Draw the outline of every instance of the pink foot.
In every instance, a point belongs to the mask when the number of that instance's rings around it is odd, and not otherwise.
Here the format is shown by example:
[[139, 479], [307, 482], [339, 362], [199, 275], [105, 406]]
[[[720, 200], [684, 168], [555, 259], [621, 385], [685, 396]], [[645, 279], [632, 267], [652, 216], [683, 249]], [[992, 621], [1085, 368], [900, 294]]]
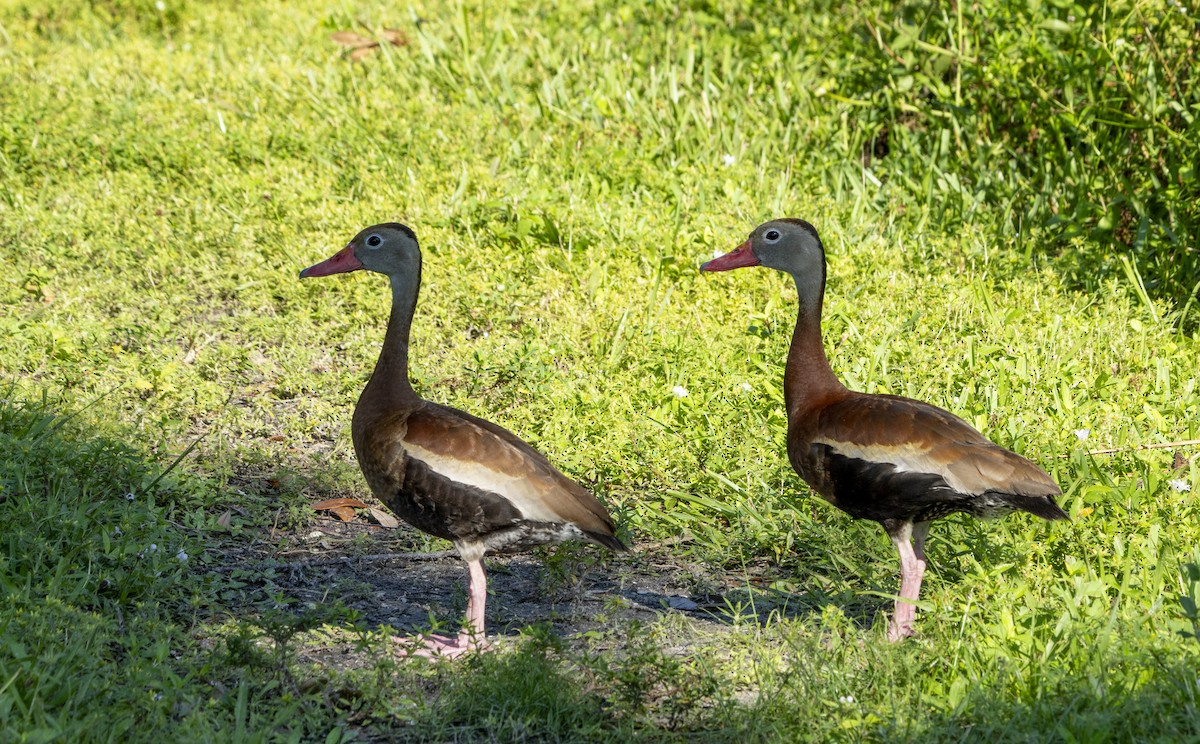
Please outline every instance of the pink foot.
[[888, 624], [887, 637], [888, 641], [894, 643], [914, 635], [911, 621], [898, 623], [894, 620]]
[[413, 637], [393, 636], [392, 640], [400, 646], [396, 653], [402, 657], [420, 657], [432, 659], [454, 659], [475, 651], [484, 651], [490, 648], [486, 640], [471, 633], [464, 632], [455, 637], [433, 634], [429, 634]]

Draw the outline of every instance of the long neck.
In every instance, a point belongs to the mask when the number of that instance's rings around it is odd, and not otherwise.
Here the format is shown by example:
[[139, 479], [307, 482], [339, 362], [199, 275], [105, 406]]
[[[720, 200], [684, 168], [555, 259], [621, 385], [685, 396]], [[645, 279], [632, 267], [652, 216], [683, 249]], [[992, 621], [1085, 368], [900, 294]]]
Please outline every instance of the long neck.
[[821, 334], [822, 303], [824, 288], [824, 275], [794, 275], [799, 295], [799, 311], [785, 370], [784, 388], [786, 409], [790, 420], [805, 413], [814, 406], [845, 393], [846, 389], [832, 371], [824, 350]]
[[420, 285], [420, 269], [411, 274], [391, 276], [392, 306], [387, 329], [379, 358], [371, 377], [363, 393], [364, 398], [368, 396], [391, 399], [410, 397], [415, 397], [409, 378], [408, 370], [410, 333]]

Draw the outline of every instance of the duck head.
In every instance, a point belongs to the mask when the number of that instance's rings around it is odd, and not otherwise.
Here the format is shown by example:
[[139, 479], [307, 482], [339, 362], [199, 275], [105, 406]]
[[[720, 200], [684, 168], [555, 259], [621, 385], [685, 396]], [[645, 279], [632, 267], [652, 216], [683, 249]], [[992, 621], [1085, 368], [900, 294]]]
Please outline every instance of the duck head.
[[748, 239], [732, 251], [702, 264], [701, 271], [724, 271], [743, 267], [760, 265], [786, 272], [792, 276], [796, 285], [803, 312], [819, 318], [826, 277], [825, 258], [823, 246], [814, 227], [806, 221], [793, 218], [781, 218], [761, 224], [752, 231]]
[[743, 267], [760, 265], [786, 272], [795, 276], [820, 275], [824, 273], [824, 251], [816, 230], [811, 224], [803, 220], [792, 218], [781, 218], [761, 224], [752, 231], [748, 239], [732, 251], [705, 263], [700, 267], [702, 271], [724, 271]]
[[383, 223], [363, 229], [341, 250], [326, 260], [300, 271], [300, 278], [317, 277], [349, 272], [361, 269], [385, 274], [390, 276], [419, 275], [421, 263], [419, 244], [414, 232], [408, 226], [398, 223]]

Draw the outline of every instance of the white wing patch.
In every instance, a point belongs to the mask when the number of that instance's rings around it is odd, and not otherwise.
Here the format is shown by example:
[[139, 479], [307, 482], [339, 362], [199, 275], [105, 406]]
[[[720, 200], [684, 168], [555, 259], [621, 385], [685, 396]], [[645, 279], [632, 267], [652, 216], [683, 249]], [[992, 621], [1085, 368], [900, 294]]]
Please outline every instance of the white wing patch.
[[528, 520], [546, 522], [561, 522], [562, 518], [547, 507], [536, 486], [529, 478], [511, 475], [496, 471], [477, 461], [460, 459], [432, 451], [407, 441], [404, 447], [410, 457], [422, 461], [433, 471], [452, 481], [497, 494], [505, 498]]

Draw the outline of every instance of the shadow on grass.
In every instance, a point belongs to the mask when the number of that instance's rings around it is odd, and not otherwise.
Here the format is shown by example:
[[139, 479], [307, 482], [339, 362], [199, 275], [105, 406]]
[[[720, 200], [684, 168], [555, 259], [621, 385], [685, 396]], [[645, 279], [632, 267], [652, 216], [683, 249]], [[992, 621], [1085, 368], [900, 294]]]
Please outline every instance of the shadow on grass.
[[[893, 602], [878, 590], [866, 595], [849, 589], [832, 593], [779, 589], [775, 578], [727, 572], [714, 565], [694, 565], [681, 558], [676, 562], [635, 554], [619, 557], [594, 555], [588, 547], [569, 546], [554, 554], [491, 556], [486, 560], [489, 598], [485, 609], [489, 636], [514, 636], [531, 626], [544, 625], [562, 638], [575, 637], [631, 623], [646, 623], [676, 615], [703, 626], [766, 628], [781, 621], [814, 619], [834, 608], [862, 631], [871, 628], [880, 613], [889, 612]], [[454, 631], [464, 619], [467, 571], [464, 563], [451, 553], [443, 557], [413, 559], [401, 548], [375, 548], [367, 561], [348, 555], [250, 563], [238, 573], [242, 581], [264, 581], [300, 606], [336, 600], [355, 612], [362, 627], [372, 631], [384, 629], [403, 634]], [[388, 549], [396, 550], [394, 558], [388, 558]], [[765, 569], [777, 574], [779, 566]]]
[[[324, 738], [329, 712], [307, 707], [297, 695], [285, 702], [279, 685], [253, 678], [253, 672], [228, 665], [198, 646], [192, 635], [203, 617], [219, 609], [219, 594], [227, 587], [192, 570], [204, 547], [197, 531], [181, 527], [181, 515], [206, 495], [203, 487], [151, 458], [115, 434], [94, 432], [78, 415], [63, 415], [48, 401], [21, 401], [10, 386], [0, 402], [0, 561], [3, 603], [0, 626], [0, 741], [174, 740], [227, 740], [240, 727], [260, 724], [281, 712], [292, 736]], [[207, 736], [177, 736], [182, 729], [207, 732]]]
[[722, 594], [710, 594], [687, 596], [662, 594], [650, 591], [624, 591], [620, 594], [631, 601], [657, 612], [677, 612], [699, 621], [737, 627], [753, 626], [763, 628], [784, 620], [805, 620], [822, 616], [829, 608], [835, 608], [860, 630], [870, 629], [879, 613], [890, 610], [891, 604], [888, 600], [859, 594], [849, 591], [832, 594], [816, 592], [795, 593], [769, 588], [760, 588], [747, 585], [734, 588]]
[[[401, 708], [411, 691], [390, 689], [380, 678], [360, 687], [350, 704], [328, 690], [340, 686], [338, 667], [314, 669], [295, 661], [302, 634], [333, 624], [346, 630], [358, 620], [336, 605], [372, 607], [375, 623], [428, 629], [428, 607], [405, 613], [406, 595], [420, 595], [432, 609], [453, 611], [467, 571], [457, 559], [436, 560], [418, 570], [374, 572], [387, 581], [375, 584], [341, 566], [260, 571], [252, 561], [232, 570], [207, 570], [202, 564], [229, 566], [230, 554], [204, 555], [217, 544], [209, 530], [181, 527], [193, 509], [221, 511], [205, 482], [181, 472], [172, 472], [117, 436], [98, 434], [77, 418], [60, 414], [53, 405], [14, 401], [11, 389], [0, 406], [0, 569], [3, 602], [0, 617], [0, 739], [18, 741], [115, 739], [152, 741], [245, 740], [253, 731], [268, 731], [281, 740], [342, 740], [329, 735], [365, 710]], [[607, 731], [611, 721], [575, 680], [524, 651], [515, 656], [486, 656], [470, 663], [501, 675], [457, 675], [426, 691], [447, 705], [438, 707], [439, 730], [488, 731], [494, 724], [485, 714], [465, 704], [501, 678], [512, 686], [515, 666], [526, 670], [527, 687], [506, 690], [510, 710], [530, 709], [532, 731]], [[539, 565], [518, 559], [491, 572], [497, 587], [520, 598], [542, 594]], [[501, 624], [526, 626], [528, 618], [506, 615], [501, 604]], [[387, 663], [389, 654], [371, 650], [366, 665]], [[440, 687], [465, 691], [465, 698], [441, 694]], [[254, 530], [242, 539], [249, 544], [262, 535]]]

